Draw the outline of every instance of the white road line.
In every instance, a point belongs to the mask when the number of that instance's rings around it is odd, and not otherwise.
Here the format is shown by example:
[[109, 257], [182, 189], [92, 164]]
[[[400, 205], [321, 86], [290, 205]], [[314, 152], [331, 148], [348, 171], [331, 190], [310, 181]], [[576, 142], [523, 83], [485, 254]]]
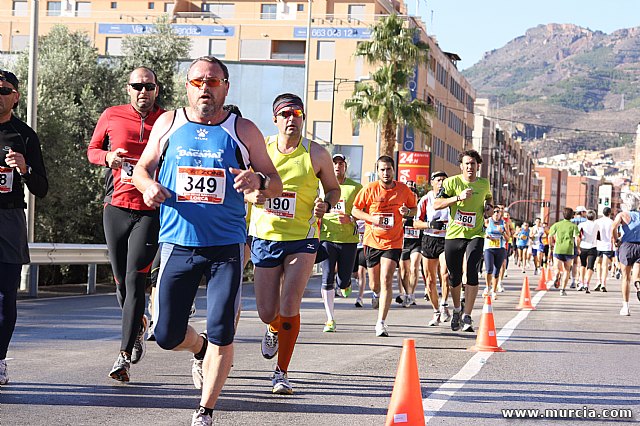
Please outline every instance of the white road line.
[[[451, 397], [479, 372], [488, 359], [495, 353], [493, 352], [477, 352], [461, 369], [459, 372], [444, 383], [427, 398], [423, 399], [423, 408], [425, 412], [425, 423], [436, 416], [438, 411], [448, 402]], [[521, 311], [513, 318], [498, 332], [497, 337], [498, 345], [502, 346], [509, 338], [521, 322], [528, 316], [531, 311], [527, 310]], [[539, 291], [532, 299], [532, 304], [535, 308], [547, 291]]]

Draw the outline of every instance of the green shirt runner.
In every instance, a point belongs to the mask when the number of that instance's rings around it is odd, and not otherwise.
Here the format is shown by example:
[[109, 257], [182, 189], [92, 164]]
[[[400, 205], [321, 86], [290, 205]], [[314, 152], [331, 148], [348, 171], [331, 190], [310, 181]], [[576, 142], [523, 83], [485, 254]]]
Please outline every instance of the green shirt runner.
[[475, 182], [467, 182], [463, 180], [462, 175], [457, 175], [446, 179], [443, 183], [442, 190], [446, 197], [454, 197], [468, 188], [473, 189], [473, 197], [450, 205], [450, 214], [451, 220], [449, 223], [445, 239], [463, 239], [484, 238], [484, 209], [485, 201], [492, 197], [489, 181], [485, 178], [478, 177]]
[[580, 234], [578, 226], [570, 221], [565, 219], [552, 225], [549, 232], [549, 236], [555, 235], [555, 241], [554, 254], [565, 255], [574, 255], [575, 238]]
[[336, 243], [359, 243], [359, 238], [356, 227], [355, 220], [351, 223], [341, 224], [340, 225], [337, 212], [339, 212], [350, 215], [356, 195], [364, 187], [359, 183], [349, 178], [345, 178], [345, 182], [340, 185], [341, 193], [340, 200], [329, 212], [325, 214], [321, 221], [321, 228], [320, 241], [328, 241]]

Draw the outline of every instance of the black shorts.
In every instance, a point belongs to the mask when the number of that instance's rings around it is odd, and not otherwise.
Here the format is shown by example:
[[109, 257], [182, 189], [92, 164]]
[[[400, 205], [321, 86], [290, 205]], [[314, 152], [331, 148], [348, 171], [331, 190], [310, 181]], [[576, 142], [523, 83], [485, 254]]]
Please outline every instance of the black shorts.
[[394, 260], [398, 265], [400, 260], [402, 249], [392, 249], [382, 250], [369, 247], [365, 246], [365, 253], [366, 263], [368, 268], [372, 268], [378, 265], [382, 257]]
[[598, 251], [598, 257], [602, 257], [605, 256], [610, 259], [614, 257], [615, 256], [615, 252], [613, 251]]
[[412, 253], [419, 253], [421, 248], [421, 238], [404, 238], [403, 248], [401, 254], [401, 260], [409, 260]]
[[445, 238], [441, 237], [436, 237], [428, 235], [425, 235], [422, 240], [421, 254], [428, 259], [438, 259], [440, 255], [444, 252]]
[[595, 247], [588, 249], [581, 249], [580, 255], [581, 266], [586, 267], [591, 270], [594, 270], [595, 262], [597, 255], [597, 249]]
[[463, 274], [463, 264], [466, 255], [466, 276], [467, 280], [466, 285], [473, 286], [477, 286], [479, 282], [478, 274], [482, 267], [484, 238], [474, 238], [472, 239], [449, 239], [445, 241], [445, 257], [449, 274], [449, 285], [454, 288], [462, 284]]
[[364, 268], [366, 268], [367, 267], [366, 260], [363, 247], [359, 247], [357, 250], [356, 259], [356, 263], [355, 261], [353, 272], [357, 273], [360, 266]]

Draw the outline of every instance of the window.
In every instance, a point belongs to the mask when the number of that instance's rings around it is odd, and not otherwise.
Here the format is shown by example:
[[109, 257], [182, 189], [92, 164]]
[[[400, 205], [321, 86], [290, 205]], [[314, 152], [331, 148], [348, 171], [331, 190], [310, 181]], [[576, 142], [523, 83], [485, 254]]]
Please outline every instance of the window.
[[331, 138], [331, 121], [313, 121], [313, 140], [318, 141], [329, 142]]
[[122, 38], [116, 37], [107, 37], [106, 40], [106, 52], [108, 55], [119, 56], [122, 54]]
[[300, 12], [304, 11], [304, 4], [297, 4], [297, 11]]
[[57, 1], [50, 1], [48, 2], [47, 3], [47, 16], [60, 16], [61, 14], [61, 2]]
[[170, 14], [172, 14], [174, 9], [175, 4], [173, 3], [164, 2], [164, 12]]
[[27, 35], [14, 35], [12, 36], [11, 37], [11, 51], [14, 52], [21, 52], [28, 48], [29, 46], [29, 36]]
[[271, 40], [257, 39], [245, 39], [240, 41], [240, 59], [260, 59], [265, 60], [270, 58], [271, 44]]
[[209, 39], [209, 54], [218, 58], [225, 58], [226, 54], [226, 39]]
[[260, 19], [276, 19], [276, 4], [261, 4], [261, 14]]
[[76, 8], [75, 10], [76, 16], [81, 17], [90, 17], [91, 15], [91, 2], [82, 2], [78, 1], [77, 3], [76, 1]]
[[15, 16], [28, 16], [28, 4], [26, 0], [14, 0], [13, 3], [12, 15]]
[[364, 20], [365, 16], [365, 5], [349, 5], [348, 10], [348, 19]]
[[305, 54], [306, 41], [295, 41], [277, 40], [273, 40], [271, 48], [271, 59], [290, 60], [304, 60]]
[[315, 81], [315, 94], [314, 99], [321, 101], [331, 101], [333, 98], [333, 93], [334, 89], [333, 85], [333, 81]]
[[233, 18], [235, 13], [235, 4], [231, 3], [202, 3], [202, 12], [209, 12], [221, 18]]
[[326, 61], [331, 60], [335, 60], [335, 41], [317, 41], [317, 60], [324, 60]]
[[155, 2], [148, 2], [148, 9], [151, 10], [155, 9]]
[[111, 2], [110, 4], [110, 8], [113, 9], [117, 9], [117, 2]]

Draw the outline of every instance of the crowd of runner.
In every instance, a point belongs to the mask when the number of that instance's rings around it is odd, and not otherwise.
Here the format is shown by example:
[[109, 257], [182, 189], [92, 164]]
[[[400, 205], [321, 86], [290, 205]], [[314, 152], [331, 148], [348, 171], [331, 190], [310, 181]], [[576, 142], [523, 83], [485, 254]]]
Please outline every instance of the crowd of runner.
[[[619, 315], [630, 315], [629, 299], [632, 282], [640, 299], [639, 263], [640, 257], [640, 197], [634, 193], [623, 193], [623, 210], [613, 217], [609, 207], [600, 215], [581, 206], [563, 209], [563, 219], [551, 225], [541, 218], [516, 224], [505, 207], [494, 203], [488, 179], [478, 176], [482, 157], [472, 149], [459, 154], [460, 173], [450, 177], [443, 171], [431, 172], [428, 191], [420, 199], [415, 182], [398, 182], [394, 160], [383, 154], [375, 163], [376, 180], [363, 185], [347, 177], [349, 158], [340, 152], [330, 154], [324, 147], [301, 136], [306, 112], [301, 98], [288, 92], [275, 97], [270, 113], [278, 133], [265, 138], [252, 121], [242, 118], [238, 110], [224, 104], [230, 86], [227, 67], [214, 57], [200, 57], [190, 65], [185, 86], [190, 106], [173, 111], [163, 111], [155, 104], [160, 88], [154, 71], [143, 66], [132, 71], [127, 88], [131, 103], [109, 108], [101, 116], [87, 150], [89, 162], [105, 167], [104, 230], [122, 315], [122, 335], [119, 351], [109, 376], [117, 381], [129, 382], [131, 366], [144, 358], [148, 326], [153, 325], [153, 338], [162, 349], [186, 351], [193, 355], [192, 374], [195, 387], [203, 391], [192, 425], [212, 425], [212, 412], [233, 363], [233, 341], [239, 318], [243, 269], [251, 257], [257, 310], [266, 327], [260, 350], [265, 359], [278, 358], [270, 375], [273, 393], [289, 395], [295, 392], [287, 374], [300, 329], [302, 296], [316, 263], [323, 270], [320, 291], [327, 319], [322, 331], [330, 333], [340, 329], [334, 308], [336, 296], [348, 298], [356, 289], [355, 308], [365, 308], [365, 290], [371, 294], [371, 308], [379, 310], [372, 331], [378, 338], [391, 335], [388, 318], [394, 298], [393, 278], [398, 274], [398, 303], [406, 309], [416, 305], [420, 277], [424, 283], [424, 297], [433, 309], [433, 317], [425, 319], [425, 327], [441, 327], [447, 322], [452, 331], [474, 332], [473, 310], [484, 270], [484, 297], [499, 298], [509, 262], [514, 262], [520, 272], [552, 270], [549, 280], [563, 297], [568, 289], [606, 292], [609, 276], [622, 277], [623, 304]], [[207, 284], [206, 330], [198, 331], [188, 323], [201, 279]], [[6, 161], [27, 184], [37, 181], [23, 159], [16, 164], [9, 153]], [[11, 332], [0, 347], [0, 385], [8, 382], [6, 354]], [[145, 292], [150, 270], [154, 284], [148, 318], [145, 314]], [[0, 78], [1, 94], [14, 94], [18, 81]], [[3, 318], [10, 315], [15, 325], [15, 312], [3, 307]]]

